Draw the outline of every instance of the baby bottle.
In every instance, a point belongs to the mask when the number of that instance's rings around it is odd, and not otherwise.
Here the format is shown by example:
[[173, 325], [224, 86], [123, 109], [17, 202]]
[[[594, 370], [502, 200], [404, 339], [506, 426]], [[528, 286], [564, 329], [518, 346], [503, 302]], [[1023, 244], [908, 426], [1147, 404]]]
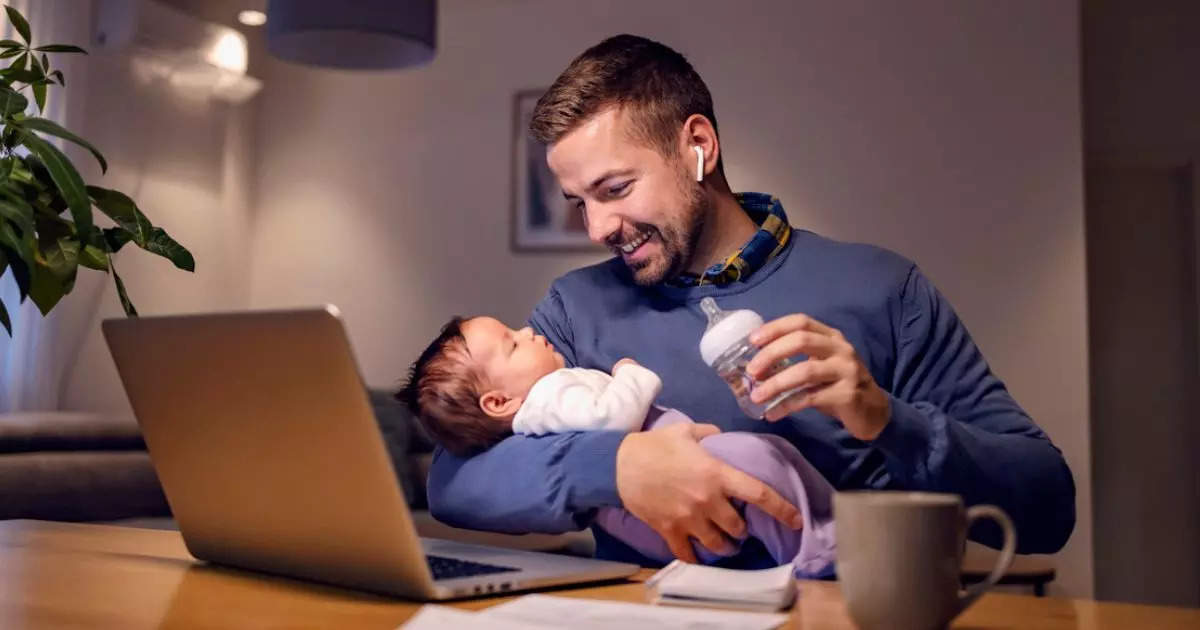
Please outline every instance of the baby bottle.
[[[752, 418], [761, 419], [766, 410], [789, 396], [797, 390], [786, 391], [769, 401], [759, 404], [751, 401], [751, 394], [757, 382], [746, 372], [746, 366], [759, 350], [747, 339], [751, 333], [763, 325], [763, 319], [754, 311], [742, 309], [731, 311], [722, 311], [711, 297], [705, 297], [699, 305], [708, 318], [708, 325], [699, 345], [702, 358], [729, 386], [743, 412]], [[793, 362], [785, 358], [771, 368], [764, 379], [789, 366]]]

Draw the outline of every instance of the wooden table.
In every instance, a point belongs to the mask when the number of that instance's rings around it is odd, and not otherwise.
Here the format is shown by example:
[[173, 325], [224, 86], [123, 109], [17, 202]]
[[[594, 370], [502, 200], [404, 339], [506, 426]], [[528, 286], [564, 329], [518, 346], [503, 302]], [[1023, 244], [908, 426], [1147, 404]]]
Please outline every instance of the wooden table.
[[[369, 628], [390, 629], [399, 626], [418, 609], [418, 604], [307, 583], [202, 565], [189, 558], [178, 532], [36, 521], [0, 521], [0, 628], [15, 630], [30, 628]], [[1042, 629], [1093, 628], [1200, 628], [1200, 610], [1093, 602], [1006, 594], [988, 594], [956, 621], [955, 628], [1023, 628]], [[851, 628], [836, 583], [804, 582], [789, 627], [802, 630]], [[556, 591], [556, 595], [638, 602], [645, 601], [644, 587], [636, 581], [612, 585]], [[499, 603], [503, 597], [454, 604], [475, 610]], [[651, 572], [645, 571], [634, 579], [644, 580]]]

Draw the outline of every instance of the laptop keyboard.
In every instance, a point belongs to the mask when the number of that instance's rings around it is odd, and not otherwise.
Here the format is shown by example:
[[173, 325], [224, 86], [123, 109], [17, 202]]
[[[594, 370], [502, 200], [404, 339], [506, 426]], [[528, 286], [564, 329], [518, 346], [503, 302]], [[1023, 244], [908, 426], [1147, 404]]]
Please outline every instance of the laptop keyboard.
[[458, 578], [492, 574], [519, 571], [517, 568], [479, 563], [452, 558], [430, 555], [426, 556], [434, 580]]

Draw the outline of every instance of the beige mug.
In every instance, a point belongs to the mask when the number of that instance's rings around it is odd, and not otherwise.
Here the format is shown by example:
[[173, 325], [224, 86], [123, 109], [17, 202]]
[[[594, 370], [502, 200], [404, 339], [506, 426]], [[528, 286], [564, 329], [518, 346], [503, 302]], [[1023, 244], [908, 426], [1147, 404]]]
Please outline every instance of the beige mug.
[[[1007, 514], [995, 505], [977, 505], [965, 510], [959, 495], [915, 492], [877, 491], [838, 492], [834, 498], [837, 576], [851, 618], [862, 629], [928, 630], [944, 627], [1002, 577], [1012, 562], [1016, 544], [1015, 528]], [[959, 581], [967, 531], [971, 523], [980, 518], [991, 518], [1002, 528], [1004, 535], [1003, 549], [994, 568], [984, 581], [963, 590]]]

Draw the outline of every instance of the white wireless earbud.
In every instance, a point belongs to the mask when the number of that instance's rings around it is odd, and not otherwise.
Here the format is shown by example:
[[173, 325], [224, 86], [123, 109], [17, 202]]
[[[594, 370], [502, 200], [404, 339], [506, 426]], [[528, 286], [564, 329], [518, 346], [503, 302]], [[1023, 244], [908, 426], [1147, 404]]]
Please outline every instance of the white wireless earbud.
[[692, 146], [697, 155], [696, 170], [696, 181], [699, 182], [703, 181], [703, 172], [704, 152], [702, 148], [698, 146]]

